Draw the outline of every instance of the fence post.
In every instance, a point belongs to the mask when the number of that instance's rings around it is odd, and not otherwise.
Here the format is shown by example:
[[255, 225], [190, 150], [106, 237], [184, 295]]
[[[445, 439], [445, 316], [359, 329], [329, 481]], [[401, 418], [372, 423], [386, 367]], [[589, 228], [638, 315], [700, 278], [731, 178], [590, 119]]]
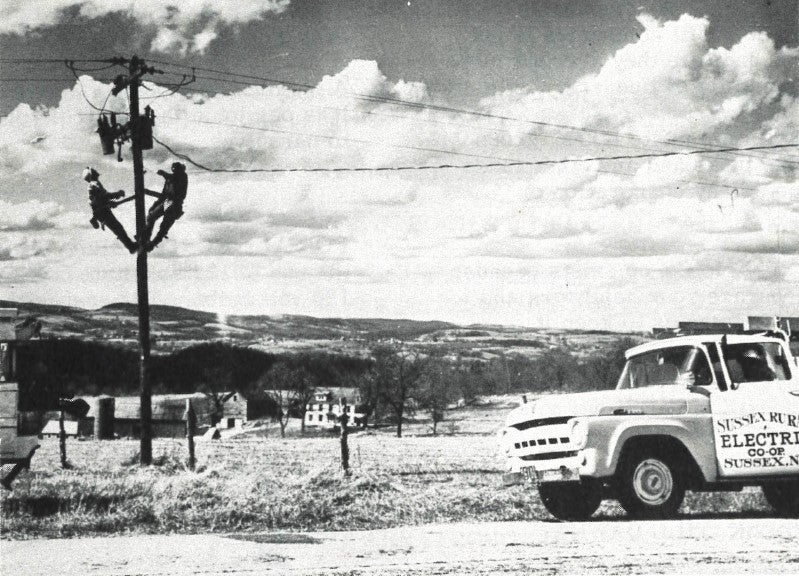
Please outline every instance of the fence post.
[[186, 422], [186, 433], [189, 456], [188, 466], [190, 470], [194, 470], [196, 462], [195, 455], [195, 447], [194, 438], [196, 431], [196, 416], [190, 399], [186, 399], [186, 410], [185, 414]]
[[62, 405], [63, 400], [60, 401], [59, 420], [59, 439], [60, 457], [61, 467], [66, 469], [68, 467], [66, 447], [66, 440], [65, 421], [63, 403]]
[[340, 402], [341, 413], [339, 417], [340, 427], [341, 462], [342, 467], [346, 476], [350, 476], [349, 463], [348, 430], [348, 420], [346, 399], [341, 397]]

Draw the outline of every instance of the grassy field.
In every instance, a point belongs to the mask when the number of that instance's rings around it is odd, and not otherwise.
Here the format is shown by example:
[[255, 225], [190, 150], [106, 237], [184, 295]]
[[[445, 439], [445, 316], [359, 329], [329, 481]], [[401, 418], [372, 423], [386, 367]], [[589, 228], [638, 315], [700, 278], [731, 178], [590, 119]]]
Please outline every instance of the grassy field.
[[[43, 440], [29, 473], [22, 473], [13, 492], [1, 495], [3, 538], [60, 537], [96, 534], [279, 530], [356, 530], [437, 522], [517, 520], [540, 521], [550, 519], [530, 486], [501, 487], [502, 460], [498, 458], [496, 438], [491, 434], [506, 412], [508, 400], [495, 399], [492, 404], [465, 411], [451, 419], [453, 435], [431, 437], [424, 422], [409, 427], [409, 437], [395, 438], [388, 429], [350, 435], [352, 476], [346, 477], [340, 472], [338, 438], [242, 437], [197, 443], [198, 470], [187, 471], [185, 441], [164, 439], [154, 441], [155, 466], [143, 469], [136, 464], [138, 441], [70, 441], [67, 450], [72, 469], [60, 469], [57, 440]], [[769, 509], [758, 489], [734, 494], [688, 494], [683, 513], [697, 515], [716, 513], [763, 514]], [[596, 516], [603, 518], [624, 516], [616, 502], [606, 501]]]

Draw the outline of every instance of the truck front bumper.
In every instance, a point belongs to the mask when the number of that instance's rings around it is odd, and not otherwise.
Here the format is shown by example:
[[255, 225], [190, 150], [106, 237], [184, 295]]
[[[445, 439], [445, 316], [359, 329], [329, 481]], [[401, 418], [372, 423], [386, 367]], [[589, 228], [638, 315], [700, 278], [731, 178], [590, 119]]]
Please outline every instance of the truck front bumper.
[[576, 455], [548, 460], [537, 460], [531, 463], [515, 457], [511, 471], [503, 475], [503, 482], [507, 485], [518, 484], [531, 481], [535, 483], [554, 482], [579, 482], [581, 478], [594, 476], [596, 471], [596, 451], [591, 449], [577, 451]]

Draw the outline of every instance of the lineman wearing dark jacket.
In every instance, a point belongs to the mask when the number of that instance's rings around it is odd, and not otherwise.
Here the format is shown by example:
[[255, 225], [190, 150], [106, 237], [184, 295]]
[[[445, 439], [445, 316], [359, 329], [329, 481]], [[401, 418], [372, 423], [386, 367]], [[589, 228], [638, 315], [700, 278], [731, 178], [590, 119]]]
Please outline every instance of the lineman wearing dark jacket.
[[158, 232], [148, 243], [147, 248], [149, 252], [154, 248], [166, 237], [169, 230], [176, 220], [183, 215], [183, 203], [186, 197], [188, 181], [185, 169], [185, 165], [176, 161], [172, 166], [172, 173], [168, 173], [163, 170], [156, 172], [164, 178], [164, 185], [161, 193], [157, 193], [147, 190], [148, 194], [158, 198], [148, 212], [146, 226], [147, 224], [146, 238], [150, 238], [157, 219], [162, 218]]
[[114, 200], [125, 196], [123, 189], [113, 193], [106, 190], [99, 180], [99, 174], [94, 168], [86, 168], [83, 173], [83, 178], [88, 184], [89, 200], [92, 211], [92, 217], [89, 222], [95, 229], [108, 227], [130, 252], [134, 253], [137, 248], [136, 244], [130, 239], [123, 226], [113, 214], [112, 209], [118, 205]]

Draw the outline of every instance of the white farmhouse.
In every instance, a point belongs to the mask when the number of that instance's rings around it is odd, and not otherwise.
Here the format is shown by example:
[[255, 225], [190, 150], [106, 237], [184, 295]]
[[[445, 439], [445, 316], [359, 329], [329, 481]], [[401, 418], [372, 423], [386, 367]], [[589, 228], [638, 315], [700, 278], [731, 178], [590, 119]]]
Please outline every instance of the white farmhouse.
[[349, 417], [348, 422], [349, 427], [362, 428], [366, 426], [367, 414], [357, 388], [332, 387], [324, 389], [319, 389], [315, 392], [313, 402], [306, 405], [305, 427], [315, 427], [327, 429], [332, 429], [339, 426], [339, 419], [344, 409]]

